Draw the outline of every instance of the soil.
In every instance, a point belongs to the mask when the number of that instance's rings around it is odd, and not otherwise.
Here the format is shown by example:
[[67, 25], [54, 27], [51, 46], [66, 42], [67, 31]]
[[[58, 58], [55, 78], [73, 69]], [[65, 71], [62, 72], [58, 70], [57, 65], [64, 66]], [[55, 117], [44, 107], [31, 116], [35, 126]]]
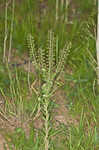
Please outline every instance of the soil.
[[4, 150], [4, 144], [6, 144], [7, 150], [10, 150], [7, 144], [6, 143], [6, 142], [3, 136], [1, 134], [0, 136], [0, 150]]
[[70, 126], [68, 125], [72, 124], [76, 126], [78, 125], [78, 119], [77, 121], [75, 117], [75, 119], [71, 116], [67, 107], [66, 106], [66, 95], [62, 89], [61, 89], [56, 92], [54, 98], [55, 96], [55, 100], [56, 102], [59, 106], [59, 108], [55, 109], [54, 112], [54, 119], [59, 122], [67, 126]]

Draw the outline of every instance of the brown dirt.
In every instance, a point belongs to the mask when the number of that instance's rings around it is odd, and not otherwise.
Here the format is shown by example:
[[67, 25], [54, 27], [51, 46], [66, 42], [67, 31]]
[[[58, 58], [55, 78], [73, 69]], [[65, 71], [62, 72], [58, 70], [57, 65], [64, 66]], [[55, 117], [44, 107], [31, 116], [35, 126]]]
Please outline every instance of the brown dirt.
[[10, 150], [7, 144], [6, 143], [6, 142], [3, 136], [1, 134], [0, 136], [0, 150], [4, 150], [4, 144], [6, 144], [7, 150]]
[[[3, 147], [5, 143], [7, 147], [7, 150], [10, 150], [5, 139], [5, 136], [6, 138], [8, 133], [9, 134], [10, 132], [10, 134], [14, 132], [16, 128], [20, 128], [24, 129], [25, 133], [28, 139], [30, 132], [30, 128], [29, 124], [31, 123], [27, 122], [23, 122], [23, 123], [18, 119], [16, 117], [12, 117], [11, 115], [11, 117], [7, 117], [8, 120], [4, 119], [6, 118], [2, 116], [2, 118], [0, 115], [0, 150], [4, 150], [4, 148]], [[9, 139], [7, 138], [8, 139], [6, 140], [11, 141], [10, 137]]]
[[[4, 150], [4, 144], [6, 144], [7, 150], [10, 150], [4, 137], [5, 137], [4, 134], [8, 132], [8, 127], [9, 127], [8, 122], [2, 119], [1, 120], [1, 115], [0, 118], [0, 150]], [[10, 129], [10, 133], [11, 131]], [[11, 129], [11, 127], [10, 128]]]
[[73, 124], [77, 126], [78, 125], [78, 121], [71, 116], [68, 109], [67, 110], [66, 103], [66, 95], [63, 90], [59, 89], [61, 90], [59, 90], [56, 92], [54, 98], [55, 96], [55, 102], [60, 106], [58, 108], [54, 110], [54, 119], [59, 122], [63, 124], [68, 126], [69, 124]]

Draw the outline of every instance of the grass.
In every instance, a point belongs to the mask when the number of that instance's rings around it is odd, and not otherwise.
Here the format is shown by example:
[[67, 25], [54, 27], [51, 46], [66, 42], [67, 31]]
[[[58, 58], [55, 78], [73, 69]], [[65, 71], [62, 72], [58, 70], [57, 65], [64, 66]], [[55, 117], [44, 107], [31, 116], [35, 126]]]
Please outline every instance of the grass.
[[[51, 60], [47, 62], [49, 73], [51, 70], [53, 75], [54, 73], [51, 66], [51, 62], [53, 58], [50, 57], [50, 53], [45, 57], [44, 53], [47, 53], [53, 44], [53, 37], [49, 40], [49, 44], [52, 39], [52, 45], [47, 45], [47, 34], [50, 29], [54, 31], [55, 35], [56, 45], [56, 49], [60, 50], [57, 54], [55, 61], [57, 63], [59, 59], [58, 57], [62, 52], [61, 50], [64, 46], [66, 42], [71, 44], [70, 52], [69, 53], [64, 70], [64, 84], [61, 88], [64, 92], [66, 96], [66, 101], [64, 98], [64, 104], [66, 108], [68, 108], [69, 113], [75, 121], [77, 123], [67, 123], [67, 125], [59, 121], [59, 126], [54, 126], [53, 117], [54, 109], [61, 109], [57, 105], [57, 101], [55, 102], [48, 97], [47, 101], [45, 101], [44, 96], [47, 92], [47, 97], [50, 92], [45, 90], [50, 87], [49, 82], [46, 82], [45, 87], [43, 85], [39, 90], [38, 83], [31, 88], [28, 84], [32, 85], [36, 78], [38, 79], [37, 75], [24, 71], [23, 67], [16, 68], [10, 69], [10, 64], [6, 65], [2, 63], [0, 65], [0, 90], [5, 102], [5, 109], [1, 108], [2, 116], [10, 121], [10, 122], [15, 124], [12, 118], [17, 118], [18, 125], [15, 127], [13, 132], [9, 132], [0, 130], [3, 135], [9, 146], [10, 150], [31, 150], [49, 150], [47, 149], [54, 150], [98, 150], [99, 148], [99, 130], [98, 132], [99, 120], [98, 116], [99, 110], [99, 97], [97, 85], [96, 80], [97, 79], [95, 70], [96, 66], [94, 59], [96, 60], [95, 44], [96, 14], [96, 6], [93, 7], [93, 1], [89, 0], [81, 2], [77, 0], [69, 6], [67, 15], [69, 14], [68, 22], [63, 21], [64, 8], [61, 13], [61, 9], [60, 6], [58, 14], [59, 19], [56, 22], [56, 2], [48, 0], [47, 3], [43, 0], [31, 1], [33, 0], [28, 1], [24, 0], [24, 2], [21, 2], [19, 8], [19, 3], [15, 1], [15, 12], [14, 21], [12, 49], [16, 49], [19, 57], [24, 53], [28, 53], [28, 49], [27, 38], [28, 34], [33, 35], [35, 48], [37, 50], [40, 46], [40, 50], [43, 49], [44, 51], [40, 52], [43, 57], [42, 61], [44, 66], [39, 68], [39, 64], [36, 64], [36, 68], [40, 75], [40, 80], [48, 80], [48, 74], [44, 73], [41, 69], [45, 69], [45, 60]], [[0, 21], [2, 22], [0, 25], [0, 62], [2, 62], [3, 53], [4, 25], [4, 7], [1, 12], [0, 13]], [[11, 3], [8, 8], [8, 33], [10, 33], [12, 11], [11, 13]], [[8, 34], [7, 45], [6, 45], [9, 50], [9, 36]], [[30, 134], [27, 136], [26, 128], [29, 128]], [[71, 14], [72, 10], [71, 5], [76, 12], [72, 15]], [[41, 101], [39, 101], [39, 97], [37, 94], [37, 89], [41, 97]], [[35, 91], [31, 90], [35, 86], [37, 86]], [[31, 49], [31, 55], [35, 54]], [[24, 128], [25, 123], [29, 126]], [[38, 128], [39, 124], [44, 127]], [[33, 43], [30, 42], [29, 49]], [[60, 81], [62, 78], [60, 75]], [[7, 149], [5, 144], [5, 150]], [[56, 70], [61, 68], [58, 67]], [[54, 91], [56, 89], [53, 87]], [[71, 15], [72, 17], [70, 21]]]

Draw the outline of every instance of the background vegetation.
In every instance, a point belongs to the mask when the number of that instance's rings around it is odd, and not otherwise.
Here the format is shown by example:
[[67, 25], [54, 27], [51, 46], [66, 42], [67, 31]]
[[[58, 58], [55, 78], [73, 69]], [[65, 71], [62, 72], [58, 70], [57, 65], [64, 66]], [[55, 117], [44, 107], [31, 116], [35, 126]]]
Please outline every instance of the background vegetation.
[[[58, 19], [56, 19], [56, 8], [57, 0], [35, 0], [37, 1], [29, 0], [16, 0], [15, 2], [13, 27], [12, 38], [11, 57], [8, 63], [3, 62], [4, 51], [5, 27], [5, 20], [7, 21], [7, 25], [6, 58], [8, 58], [9, 42], [10, 41], [11, 25], [13, 15], [12, 11], [13, 1], [9, 2], [7, 9], [7, 18], [5, 18], [5, 14], [6, 2], [2, 0], [0, 2], [0, 92], [1, 90], [0, 99], [1, 103], [0, 104], [0, 114], [2, 122], [0, 125], [0, 133], [4, 138], [7, 144], [3, 144], [5, 149], [16, 150], [45, 150], [45, 143], [44, 138], [46, 134], [44, 130], [44, 127], [42, 119], [42, 113], [39, 114], [39, 104], [38, 97], [35, 90], [32, 85], [35, 80], [38, 79], [38, 74], [34, 70], [34, 66], [32, 66], [29, 72], [29, 63], [24, 64], [29, 60], [29, 51], [27, 43], [27, 37], [29, 33], [34, 37], [36, 49], [41, 48], [46, 50], [47, 45], [48, 31], [51, 30], [54, 32], [57, 45], [60, 52], [66, 43], [71, 43], [71, 46], [68, 58], [65, 63], [64, 72], [59, 81], [62, 85], [54, 97], [50, 104], [51, 114], [50, 112], [51, 121], [50, 125], [51, 127], [49, 139], [49, 150], [98, 150], [99, 148], [99, 104], [99, 95], [97, 86], [96, 75], [96, 19], [97, 11], [95, 2], [92, 0], [85, 0], [81, 1], [77, 0], [71, 1], [67, 8], [64, 0], [64, 5], [62, 5], [62, 1], [59, 2], [57, 13], [58, 15]], [[60, 112], [63, 107], [69, 112], [65, 111], [60, 115], [62, 119], [55, 119], [57, 115], [57, 111]], [[61, 91], [63, 91], [64, 95], [62, 98], [58, 97], [62, 95]], [[37, 83], [35, 88], [38, 89], [38, 81]], [[61, 99], [54, 101], [56, 97]], [[66, 119], [64, 123], [64, 118]]]

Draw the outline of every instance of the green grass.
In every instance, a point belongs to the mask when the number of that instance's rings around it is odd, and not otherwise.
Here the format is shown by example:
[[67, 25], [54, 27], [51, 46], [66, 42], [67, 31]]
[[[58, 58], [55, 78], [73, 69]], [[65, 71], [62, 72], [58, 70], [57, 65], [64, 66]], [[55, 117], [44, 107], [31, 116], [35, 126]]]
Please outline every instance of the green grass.
[[[16, 129], [12, 136], [8, 134], [6, 137], [6, 140], [10, 138], [10, 140], [12, 141], [8, 142], [8, 144], [10, 148], [10, 150], [13, 150], [13, 145], [15, 149], [15, 150], [19, 149], [24, 150], [31, 150], [29, 149], [33, 150], [31, 149], [37, 150], [41, 149], [40, 145], [41, 147], [43, 145], [42, 141], [43, 142], [41, 137], [39, 134], [38, 137], [35, 137], [35, 133], [36, 134], [34, 130], [33, 129], [31, 130], [29, 138], [27, 138], [23, 129], [21, 128], [16, 128]], [[42, 145], [41, 144], [42, 142]]]
[[[47, 5], [43, 10], [40, 10], [41, 5], [43, 4], [44, 0], [40, 1], [39, 0], [35, 1], [31, 0], [30, 1], [24, 0], [25, 1], [19, 4], [16, 1], [15, 8], [14, 26], [12, 47], [18, 51], [18, 55], [21, 56], [25, 51], [28, 55], [27, 36], [29, 33], [34, 36], [35, 42], [35, 46], [36, 48], [40, 47], [46, 49], [47, 33], [50, 29], [54, 31], [56, 38], [57, 42], [59, 42], [58, 47], [60, 49], [64, 46], [66, 41], [71, 43], [71, 48], [65, 68], [64, 80], [64, 85], [62, 88], [66, 96], [66, 102], [65, 104], [73, 118], [77, 121], [77, 125], [73, 124], [65, 125], [61, 123], [57, 130], [52, 123], [49, 137], [50, 145], [50, 150], [99, 150], [99, 132], [98, 128], [99, 124], [99, 95], [96, 82], [97, 77], [95, 72], [92, 66], [91, 66], [94, 60], [90, 58], [89, 50], [93, 57], [96, 61], [95, 33], [94, 31], [96, 27], [96, 10], [95, 6], [93, 7], [93, 0], [87, 0], [87, 2], [84, 0], [80, 2], [76, 0], [73, 5], [77, 5], [76, 10], [80, 17], [79, 20], [75, 14], [72, 20], [72, 24], [64, 22], [61, 17], [64, 11], [59, 10], [59, 19], [56, 23], [55, 18], [55, 1], [52, 2], [48, 0]], [[35, 129], [33, 120], [38, 112], [39, 103], [38, 98], [35, 92], [29, 93], [28, 78], [28, 73], [21, 68], [11, 70], [4, 65], [6, 64], [0, 63], [0, 89], [3, 96], [7, 98], [5, 101], [6, 113], [6, 117], [13, 116], [19, 117], [23, 124], [27, 120], [32, 119], [31, 124], [29, 121], [30, 130], [30, 134], [28, 138], [23, 128], [19, 127], [14, 130], [13, 133], [9, 133], [5, 132], [4, 136], [11, 150], [15, 149], [16, 150], [44, 150], [44, 138], [46, 134], [44, 128], [40, 129]], [[2, 62], [3, 50], [4, 28], [4, 7], [1, 12], [0, 13], [0, 62]], [[8, 34], [10, 30], [11, 18], [12, 14], [11, 9], [11, 5], [9, 5], [8, 10]], [[35, 79], [34, 75], [31, 72], [30, 77], [30, 83], [32, 84]], [[69, 9], [69, 13], [71, 14], [72, 9], [70, 4]], [[8, 36], [7, 44], [7, 48], [9, 48], [8, 42], [10, 37]], [[54, 106], [49, 108], [51, 112], [55, 106]], [[44, 16], [43, 12], [44, 9], [46, 11]], [[51, 114], [50, 114], [50, 121], [52, 118]], [[51, 106], [52, 103], [48, 104]], [[1, 0], [1, 5], [3, 2]], [[93, 65], [96, 67], [96, 64]], [[59, 109], [59, 107], [56, 108]]]

